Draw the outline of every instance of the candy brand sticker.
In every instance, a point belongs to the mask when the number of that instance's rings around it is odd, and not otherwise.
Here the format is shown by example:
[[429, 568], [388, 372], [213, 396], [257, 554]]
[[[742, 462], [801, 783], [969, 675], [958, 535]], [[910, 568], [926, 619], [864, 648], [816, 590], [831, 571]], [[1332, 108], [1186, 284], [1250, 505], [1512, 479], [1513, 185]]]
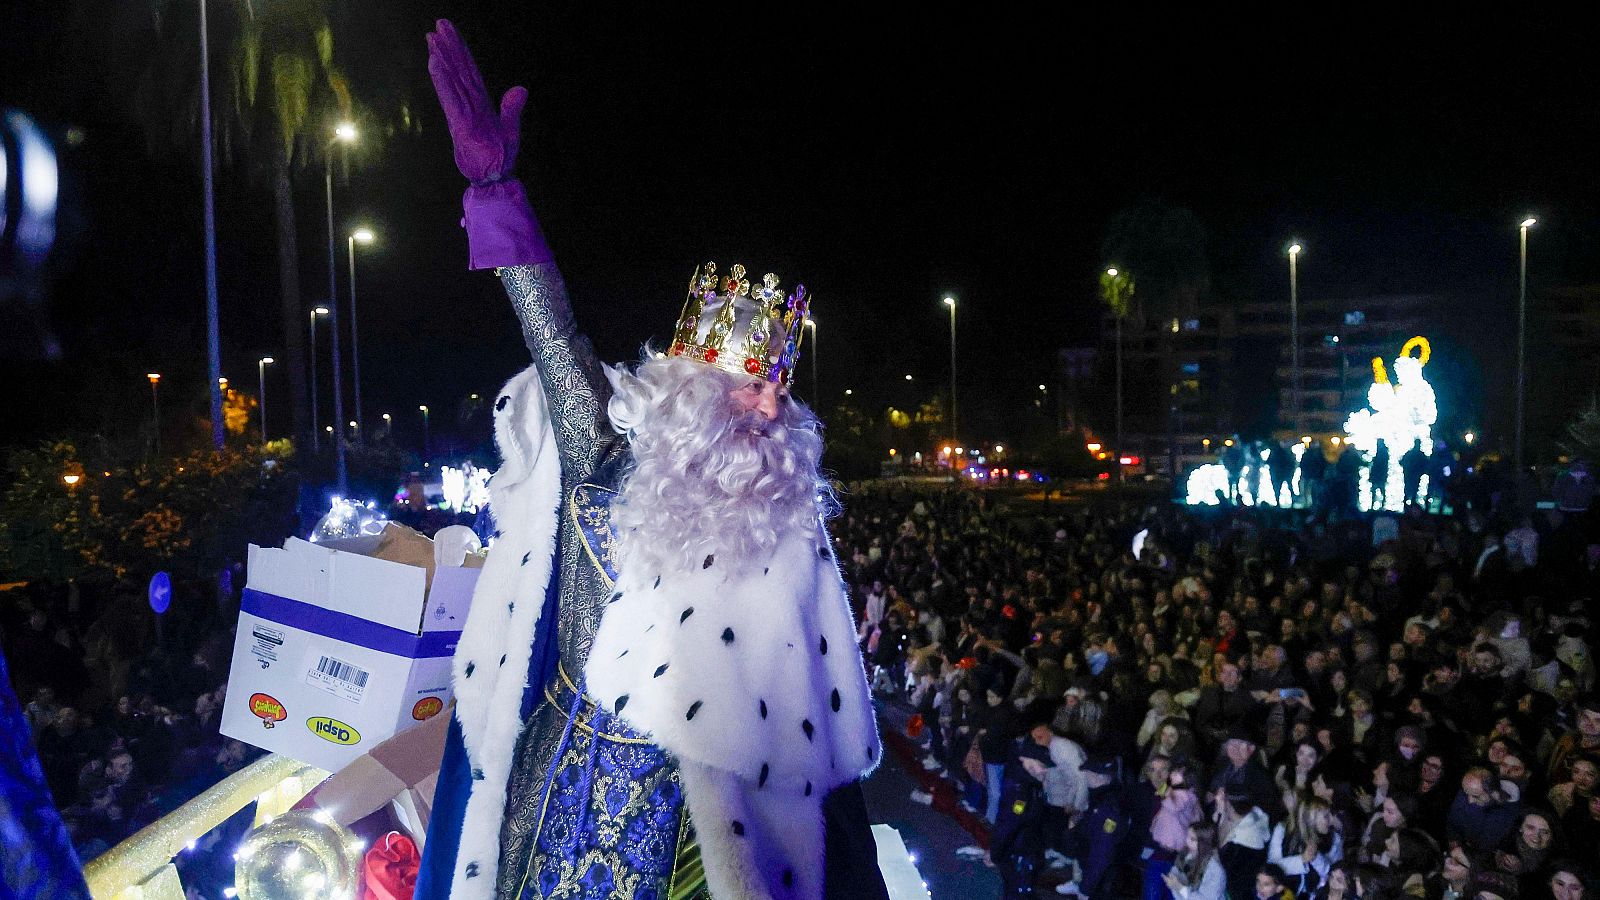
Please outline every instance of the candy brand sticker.
[[443, 702], [440, 697], [429, 696], [421, 699], [414, 706], [412, 712], [413, 718], [418, 721], [425, 721], [441, 712], [443, 707]]
[[349, 662], [313, 651], [306, 656], [307, 666], [306, 683], [348, 701], [358, 704], [362, 702], [370, 676], [369, 672]]
[[264, 728], [269, 729], [274, 727], [275, 722], [284, 720], [287, 716], [285, 707], [275, 698], [267, 694], [258, 692], [251, 695], [248, 702], [248, 706], [250, 713], [263, 720]]
[[307, 720], [306, 726], [312, 733], [325, 740], [337, 744], [347, 746], [359, 743], [361, 739], [360, 733], [350, 725], [329, 717], [314, 717]]

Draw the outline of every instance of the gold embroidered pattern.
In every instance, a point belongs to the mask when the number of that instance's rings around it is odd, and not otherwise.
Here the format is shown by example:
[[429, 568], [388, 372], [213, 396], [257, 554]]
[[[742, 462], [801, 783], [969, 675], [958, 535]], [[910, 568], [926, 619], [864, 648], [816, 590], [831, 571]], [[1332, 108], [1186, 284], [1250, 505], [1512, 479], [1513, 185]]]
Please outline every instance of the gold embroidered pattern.
[[546, 704], [541, 709], [563, 722], [572, 709], [571, 731], [557, 758], [552, 779], [544, 786], [534, 829], [536, 847], [522, 865], [514, 897], [522, 899], [600, 897], [621, 900], [639, 895], [673, 896], [671, 886], [704, 884], [682, 798], [681, 778], [677, 767], [663, 751], [644, 738], [615, 733], [627, 727], [598, 707], [588, 696], [581, 696], [564, 667], [558, 664], [556, 676], [544, 689]]
[[570, 513], [578, 525], [584, 548], [591, 562], [602, 575], [609, 587], [614, 588], [617, 563], [615, 535], [610, 524], [610, 502], [616, 493], [610, 489], [587, 483], [583, 483], [574, 488], [569, 502]]

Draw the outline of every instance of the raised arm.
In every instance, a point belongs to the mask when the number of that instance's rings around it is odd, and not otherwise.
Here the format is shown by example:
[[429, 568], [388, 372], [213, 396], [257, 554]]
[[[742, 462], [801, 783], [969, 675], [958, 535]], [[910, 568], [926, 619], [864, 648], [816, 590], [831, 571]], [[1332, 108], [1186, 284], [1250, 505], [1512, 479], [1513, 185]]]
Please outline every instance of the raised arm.
[[520, 142], [520, 116], [528, 94], [522, 86], [508, 89], [496, 111], [468, 49], [450, 21], [438, 20], [435, 32], [428, 34], [429, 70], [450, 130], [457, 167], [470, 182], [465, 195], [463, 225], [468, 234], [470, 269], [496, 269], [510, 298], [546, 393], [560, 451], [564, 481], [585, 477], [596, 466], [609, 434], [605, 410], [610, 388], [590, 343], [577, 329], [563, 280], [520, 183], [511, 176]]

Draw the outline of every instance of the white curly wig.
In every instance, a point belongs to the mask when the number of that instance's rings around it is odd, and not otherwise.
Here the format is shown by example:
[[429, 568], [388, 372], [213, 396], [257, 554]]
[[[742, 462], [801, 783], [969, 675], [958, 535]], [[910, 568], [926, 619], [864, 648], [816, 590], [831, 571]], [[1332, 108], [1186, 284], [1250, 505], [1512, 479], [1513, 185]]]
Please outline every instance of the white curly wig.
[[640, 566], [663, 573], [699, 567], [709, 554], [738, 570], [767, 558], [784, 535], [813, 535], [833, 494], [818, 469], [823, 446], [820, 421], [808, 407], [790, 398], [781, 399], [775, 420], [740, 409], [729, 395], [748, 380], [684, 358], [658, 358], [647, 347], [643, 361], [633, 367], [606, 367], [613, 392], [607, 409], [614, 428], [629, 438], [633, 458], [610, 514], [623, 568]]

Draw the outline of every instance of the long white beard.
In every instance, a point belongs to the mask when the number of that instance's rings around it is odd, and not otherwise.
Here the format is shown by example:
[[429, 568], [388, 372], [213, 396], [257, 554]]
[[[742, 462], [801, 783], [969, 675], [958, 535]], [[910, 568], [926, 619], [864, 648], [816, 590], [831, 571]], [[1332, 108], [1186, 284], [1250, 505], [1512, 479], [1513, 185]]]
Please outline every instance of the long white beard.
[[729, 395], [743, 380], [690, 360], [646, 358], [631, 372], [621, 367], [606, 370], [614, 391], [608, 410], [615, 429], [629, 436], [633, 461], [610, 513], [622, 567], [629, 571], [653, 571], [658, 574], [701, 568], [713, 556], [717, 564], [741, 571], [768, 557], [784, 535], [815, 533], [819, 526], [819, 501], [828, 495], [828, 484], [817, 471], [822, 449], [819, 419], [807, 408], [794, 400], [782, 400], [776, 420], [739, 410]]

